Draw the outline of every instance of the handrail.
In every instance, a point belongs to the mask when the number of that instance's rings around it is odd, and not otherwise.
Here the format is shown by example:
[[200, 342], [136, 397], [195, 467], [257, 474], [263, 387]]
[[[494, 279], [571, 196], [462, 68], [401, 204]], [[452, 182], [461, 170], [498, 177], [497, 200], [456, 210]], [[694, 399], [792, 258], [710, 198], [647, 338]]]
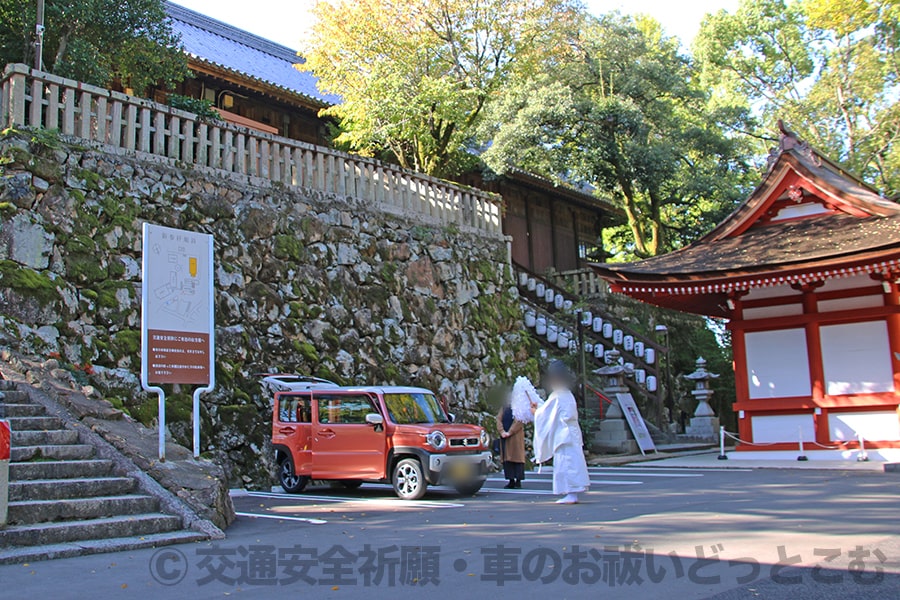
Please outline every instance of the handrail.
[[499, 195], [442, 180], [373, 159], [342, 152], [216, 120], [202, 119], [194, 114], [155, 102], [35, 70], [23, 64], [9, 64], [0, 79], [0, 125], [5, 128], [26, 127], [49, 129], [118, 151], [154, 156], [244, 177], [358, 199], [384, 208], [442, 224], [502, 236], [501, 216], [502, 200]]
[[[625, 331], [636, 340], [644, 343], [645, 347], [650, 347], [663, 354], [668, 353], [668, 348], [659, 344], [651, 339], [635, 331], [625, 323], [604, 313], [603, 319], [615, 325], [616, 327]], [[532, 272], [518, 263], [513, 263], [514, 270], [526, 273], [529, 277], [533, 277], [554, 291], [554, 294], [559, 294], [564, 296], [571, 295], [571, 293], [557, 285], [553, 282], [542, 276]]]

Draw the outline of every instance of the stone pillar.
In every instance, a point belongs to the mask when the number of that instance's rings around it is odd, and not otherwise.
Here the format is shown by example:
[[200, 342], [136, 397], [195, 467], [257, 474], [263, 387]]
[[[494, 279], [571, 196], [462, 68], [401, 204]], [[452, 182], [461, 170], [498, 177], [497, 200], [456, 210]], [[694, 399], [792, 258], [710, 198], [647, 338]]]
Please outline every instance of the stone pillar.
[[691, 392], [698, 402], [694, 415], [686, 429], [686, 435], [706, 441], [718, 441], [720, 423], [709, 403], [710, 399], [714, 393], [709, 384], [710, 380], [718, 378], [719, 374], [712, 374], [706, 370], [706, 361], [701, 356], [696, 362], [696, 369], [693, 373], [683, 376], [687, 379], [695, 382], [695, 389]]
[[626, 371], [624, 366], [619, 362], [619, 351], [614, 349], [608, 353], [608, 365], [593, 372], [603, 377], [603, 394], [612, 401], [611, 405], [604, 402], [604, 418], [598, 430], [593, 434], [592, 443], [592, 449], [596, 452], [619, 453], [630, 454], [640, 452], [637, 443], [625, 419], [617, 398], [619, 394], [624, 394], [630, 392], [625, 382]]

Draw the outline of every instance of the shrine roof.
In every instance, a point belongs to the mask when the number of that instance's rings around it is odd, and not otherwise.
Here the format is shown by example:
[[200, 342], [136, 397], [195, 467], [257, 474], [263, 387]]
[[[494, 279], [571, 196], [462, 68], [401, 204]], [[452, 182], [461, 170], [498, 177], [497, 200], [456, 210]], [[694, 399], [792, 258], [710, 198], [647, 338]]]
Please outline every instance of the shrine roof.
[[276, 91], [298, 98], [312, 107], [326, 107], [340, 102], [340, 97], [322, 93], [317, 86], [317, 80], [312, 73], [299, 71], [294, 65], [303, 61], [296, 51], [171, 2], [166, 2], [165, 7], [172, 24], [173, 31], [180, 36], [184, 51], [194, 61], [225, 72], [237, 78], [272, 88]]
[[[772, 151], [768, 169], [760, 185], [721, 223], [709, 233], [690, 245], [667, 254], [635, 262], [592, 265], [600, 275], [612, 282], [672, 282], [709, 280], [790, 270], [815, 269], [857, 261], [867, 261], [900, 256], [900, 204], [882, 197], [872, 188], [803, 142], [779, 123], [782, 133], [779, 147]], [[773, 221], [767, 214], [789, 189], [799, 193], [798, 201], [805, 202], [811, 198], [824, 205], [816, 214]]]

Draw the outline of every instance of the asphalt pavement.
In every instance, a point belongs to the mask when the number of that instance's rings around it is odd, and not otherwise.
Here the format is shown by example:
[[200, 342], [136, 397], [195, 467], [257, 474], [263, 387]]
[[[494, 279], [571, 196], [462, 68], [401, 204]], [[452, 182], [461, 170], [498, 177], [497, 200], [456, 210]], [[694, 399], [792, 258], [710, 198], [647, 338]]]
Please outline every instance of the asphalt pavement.
[[397, 500], [388, 485], [367, 484], [353, 491], [322, 485], [309, 487], [304, 494], [290, 495], [274, 490], [233, 492], [238, 517], [226, 540], [0, 567], [0, 598], [166, 598], [195, 600], [230, 597], [267, 598], [283, 594], [321, 598], [413, 598], [436, 594], [475, 598], [505, 593], [519, 598], [740, 599], [900, 598], [900, 530], [897, 520], [899, 474], [864, 470], [762, 470], [737, 465], [669, 468], [654, 463], [590, 469], [592, 488], [579, 505], [555, 505], [550, 470], [528, 474], [523, 490], [503, 490], [504, 480], [494, 475], [476, 497], [462, 498], [449, 489], [434, 488], [419, 502]]

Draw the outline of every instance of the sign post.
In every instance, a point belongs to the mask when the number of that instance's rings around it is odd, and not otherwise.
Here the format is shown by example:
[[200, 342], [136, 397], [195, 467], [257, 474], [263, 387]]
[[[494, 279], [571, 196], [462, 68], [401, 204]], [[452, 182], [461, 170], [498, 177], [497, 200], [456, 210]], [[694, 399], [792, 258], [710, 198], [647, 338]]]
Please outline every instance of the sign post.
[[4, 528], [7, 523], [8, 511], [9, 470], [9, 463], [11, 455], [11, 430], [9, 421], [5, 420], [0, 420], [0, 528]]
[[159, 401], [159, 460], [165, 462], [165, 393], [160, 384], [201, 385], [193, 392], [193, 451], [195, 457], [199, 457], [200, 395], [215, 388], [215, 328], [214, 311], [213, 236], [144, 223], [143, 227], [142, 288], [142, 344], [141, 381], [143, 389], [157, 394]]

